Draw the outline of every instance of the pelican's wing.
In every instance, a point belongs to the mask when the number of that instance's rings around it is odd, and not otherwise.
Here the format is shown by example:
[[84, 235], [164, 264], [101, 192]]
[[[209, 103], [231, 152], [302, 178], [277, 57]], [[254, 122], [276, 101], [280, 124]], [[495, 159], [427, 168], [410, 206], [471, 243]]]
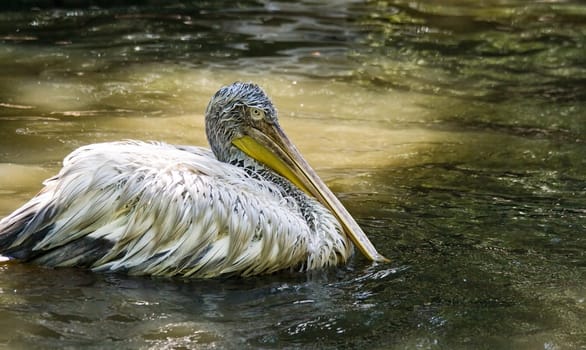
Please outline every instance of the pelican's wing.
[[232, 272], [245, 275], [268, 272], [303, 264], [311, 247], [309, 228], [302, 218], [294, 201], [280, 193], [273, 185], [249, 177], [242, 169], [217, 161], [210, 151], [195, 147], [127, 141], [86, 146], [75, 151], [64, 160], [64, 166], [58, 175], [45, 181], [43, 190], [17, 211], [0, 221], [0, 254], [52, 266], [83, 266], [102, 271], [124, 271], [132, 274], [175, 275], [209, 277]]

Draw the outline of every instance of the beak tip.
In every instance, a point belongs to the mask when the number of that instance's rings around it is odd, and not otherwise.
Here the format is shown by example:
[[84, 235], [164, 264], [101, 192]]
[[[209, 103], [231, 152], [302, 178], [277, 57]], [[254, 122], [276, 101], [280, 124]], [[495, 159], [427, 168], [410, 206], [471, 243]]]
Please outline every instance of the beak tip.
[[384, 255], [377, 254], [374, 258], [373, 262], [374, 261], [380, 263], [387, 263], [391, 262], [391, 259], [389, 259], [383, 256]]

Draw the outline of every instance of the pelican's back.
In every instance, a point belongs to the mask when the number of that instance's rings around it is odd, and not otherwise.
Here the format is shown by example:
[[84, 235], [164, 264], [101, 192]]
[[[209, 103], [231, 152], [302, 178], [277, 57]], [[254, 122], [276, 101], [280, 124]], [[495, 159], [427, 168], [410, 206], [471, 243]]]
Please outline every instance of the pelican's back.
[[[133, 274], [198, 276], [209, 277], [229, 273], [244, 275], [264, 273], [297, 266], [312, 268], [312, 259], [330, 259], [330, 264], [341, 262], [314, 254], [322, 239], [311, 232], [295, 201], [272, 184], [249, 176], [240, 168], [219, 162], [208, 150], [195, 147], [179, 147], [163, 143], [123, 142], [95, 144], [78, 149], [67, 157], [59, 174], [45, 181], [45, 186], [37, 196], [0, 222], [0, 254], [22, 260], [53, 266], [84, 266], [100, 271], [122, 271]], [[348, 254], [348, 243], [340, 236], [331, 244], [340, 246], [338, 254], [344, 261]], [[328, 213], [323, 213], [326, 217], [324, 225], [337, 225]], [[330, 227], [331, 232], [339, 232], [339, 227]]]

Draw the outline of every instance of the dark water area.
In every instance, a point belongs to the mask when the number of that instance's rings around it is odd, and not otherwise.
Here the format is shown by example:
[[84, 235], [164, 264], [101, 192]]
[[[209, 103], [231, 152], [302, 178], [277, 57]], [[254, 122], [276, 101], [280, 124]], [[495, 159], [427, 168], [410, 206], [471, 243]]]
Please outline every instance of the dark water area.
[[245, 279], [175, 280], [98, 274], [76, 269], [51, 269], [10, 262], [0, 264], [0, 347], [11, 349], [52, 348], [134, 348], [147, 349], [220, 348], [525, 349], [586, 349], [586, 158], [586, 4], [580, 1], [409, 1], [245, 2], [64, 1], [5, 1], [0, 6], [0, 218], [11, 212], [40, 190], [42, 180], [56, 173], [64, 156], [82, 144], [128, 138], [155, 139], [172, 143], [205, 145], [201, 115], [211, 95], [221, 86], [236, 80], [258, 81], [274, 99], [286, 131], [367, 233], [379, 251], [393, 261], [373, 266], [358, 254], [346, 266], [306, 274], [282, 273]]

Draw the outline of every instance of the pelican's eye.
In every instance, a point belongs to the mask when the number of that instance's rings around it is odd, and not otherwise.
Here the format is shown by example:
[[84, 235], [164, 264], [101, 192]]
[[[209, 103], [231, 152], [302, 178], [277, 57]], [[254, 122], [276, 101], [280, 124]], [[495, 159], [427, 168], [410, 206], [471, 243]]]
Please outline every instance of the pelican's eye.
[[262, 109], [251, 107], [249, 109], [249, 113], [252, 119], [256, 120], [257, 121], [261, 120], [265, 117], [265, 113]]

